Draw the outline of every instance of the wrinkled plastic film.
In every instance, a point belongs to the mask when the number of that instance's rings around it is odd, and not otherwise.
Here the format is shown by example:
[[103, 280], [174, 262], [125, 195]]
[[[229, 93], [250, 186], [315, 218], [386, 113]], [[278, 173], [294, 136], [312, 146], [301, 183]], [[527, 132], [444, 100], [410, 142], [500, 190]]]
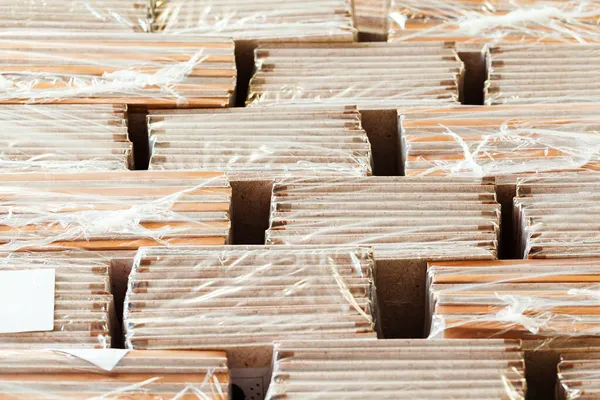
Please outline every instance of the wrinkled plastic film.
[[223, 400], [229, 399], [229, 372], [225, 353], [218, 351], [196, 351], [188, 352], [101, 350], [82, 351], [45, 349], [41, 350], [14, 350], [0, 350], [0, 391], [3, 397], [18, 400], [35, 398], [56, 399], [126, 398], [131, 399], [160, 398], [198, 400], [214, 399]]
[[5, 0], [0, 3], [0, 31], [19, 29], [44, 30], [59, 30], [69, 32], [87, 32], [91, 31], [100, 32], [150, 32], [151, 26], [150, 20], [151, 4], [148, 0], [133, 0], [129, 1], [107, 0], [63, 0], [48, 2], [37, 0], [21, 1]]
[[462, 0], [442, 1], [437, 0], [417, 1], [408, 1], [391, 0], [389, 19], [389, 40], [394, 41], [412, 40], [419, 41], [449, 40], [462, 43], [527, 42], [596, 42], [598, 34], [597, 20], [600, 3], [594, 0], [578, 1], [545, 0], [537, 1], [507, 1], [503, 0], [482, 2]]
[[218, 112], [200, 110], [176, 112], [153, 111], [148, 117], [148, 128], [151, 149], [150, 170], [179, 170], [184, 169], [225, 171], [232, 180], [257, 178], [272, 179], [303, 174], [318, 175], [346, 175], [365, 176], [371, 174], [371, 145], [361, 124], [359, 111], [353, 106], [339, 107], [313, 107], [309, 108], [285, 107], [269, 108], [257, 115], [245, 109], [229, 109]]
[[525, 108], [518, 106], [466, 107], [408, 110], [399, 110], [399, 123], [402, 142], [402, 160], [406, 175], [463, 176], [483, 177], [598, 169], [598, 155], [600, 151], [600, 137], [594, 129], [599, 121], [596, 116], [598, 109], [593, 105], [578, 104], [574, 105], [533, 105]]
[[428, 311], [431, 323], [429, 338], [511, 338], [548, 341], [567, 337], [580, 338], [598, 336], [598, 285], [597, 278], [599, 265], [592, 259], [566, 259], [562, 260], [550, 260], [430, 263], [428, 270]]
[[[136, 349], [222, 349], [245, 354], [244, 363], [245, 368], [264, 357], [269, 363], [273, 341], [288, 338], [311, 340], [327, 338], [375, 338], [376, 311], [374, 299], [372, 252], [368, 249], [352, 248], [284, 248], [234, 246], [230, 248], [143, 248], [138, 252], [128, 284], [124, 317], [126, 347]], [[267, 348], [266, 355], [258, 356], [262, 348]]]
[[240, 0], [223, 2], [216, 0], [155, 0], [153, 10], [154, 16], [152, 26], [154, 32], [177, 33], [188, 33], [204, 35], [231, 37], [237, 40], [282, 40], [335, 41], [352, 42], [355, 35], [350, 0], [326, 0], [283, 1], [267, 0], [259, 2], [251, 2]]
[[389, 340], [286, 341], [275, 344], [273, 375], [266, 399], [325, 399], [338, 398], [353, 399], [376, 398], [393, 398], [398, 399], [455, 397], [468, 398], [504, 398], [514, 400], [523, 400], [527, 391], [524, 356], [519, 341], [487, 340]]
[[0, 122], [2, 129], [0, 136], [0, 147], [2, 151], [0, 158], [0, 167], [4, 172], [87, 170], [95, 171], [110, 170], [127, 170], [133, 163], [132, 145], [128, 138], [126, 110], [124, 106], [101, 105], [83, 106], [73, 106], [27, 105], [11, 106], [0, 106]]
[[305, 105], [317, 103], [332, 105], [356, 104], [361, 109], [375, 109], [399, 107], [436, 106], [457, 105], [462, 73], [464, 67], [451, 44], [437, 43], [417, 45], [410, 43], [360, 43], [356, 44], [304, 45], [265, 45], [255, 50], [256, 72], [251, 80], [247, 105], [252, 106], [280, 105], [285, 104]]
[[139, 105], [151, 108], [172, 107], [228, 107], [235, 88], [236, 72], [233, 42], [229, 39], [203, 38], [185, 35], [86, 33], [69, 33], [57, 31], [42, 32], [19, 30], [0, 32], [0, 53], [5, 61], [0, 71], [0, 104], [45, 103], [90, 104], [112, 104], [116, 103]]

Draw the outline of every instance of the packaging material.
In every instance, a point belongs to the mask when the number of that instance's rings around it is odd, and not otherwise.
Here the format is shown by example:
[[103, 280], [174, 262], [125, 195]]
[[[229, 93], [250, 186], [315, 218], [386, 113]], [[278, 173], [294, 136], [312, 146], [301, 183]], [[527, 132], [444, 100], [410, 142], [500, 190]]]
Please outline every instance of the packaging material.
[[515, 225], [517, 229], [519, 255], [525, 258], [540, 258], [597, 257], [600, 253], [597, 219], [600, 214], [597, 204], [600, 194], [599, 173], [560, 174], [536, 177], [528, 177], [517, 179], [517, 196], [514, 200]]
[[488, 58], [489, 64], [488, 68], [489, 76], [485, 89], [485, 101], [487, 105], [508, 104], [520, 105], [524, 104], [573, 103], [596, 102], [600, 91], [600, 84], [595, 75], [598, 69], [600, 45], [590, 44], [543, 44], [539, 43], [534, 45], [520, 44], [503, 44], [491, 48]]
[[229, 400], [229, 374], [225, 352], [215, 351], [191, 351], [187, 352], [167, 351], [131, 351], [115, 349], [105, 350], [76, 350], [72, 349], [14, 350], [0, 350], [0, 396], [6, 399], [16, 400], [39, 399], [66, 399], [81, 400], [107, 398], [136, 399]]
[[598, 336], [600, 326], [597, 317], [598, 304], [597, 291], [600, 263], [598, 259], [559, 259], [553, 260], [518, 260], [430, 263], [428, 269], [428, 311], [431, 317], [430, 338], [515, 338], [537, 340], [570, 337], [580, 338]]
[[410, 43], [356, 43], [352, 44], [277, 45], [261, 46], [255, 52], [256, 72], [250, 83], [248, 105], [255, 106], [278, 104], [312, 104], [316, 103], [346, 105], [355, 103], [360, 109], [369, 108], [376, 109], [406, 106], [426, 106], [458, 104], [459, 89], [463, 66], [451, 44], [439, 43], [418, 44]]
[[153, 0], [153, 31], [171, 33], [191, 33], [215, 36], [231, 37], [237, 40], [295, 40], [352, 41], [355, 34], [352, 18], [350, 0], [284, 0], [264, 0], [257, 2], [242, 0]]
[[384, 337], [419, 337], [423, 336], [426, 264], [428, 260], [481, 259], [493, 259], [497, 257], [497, 240], [499, 231], [500, 209], [495, 199], [493, 180], [486, 179], [419, 177], [368, 177], [362, 178], [325, 178], [285, 179], [274, 185], [269, 229], [266, 234], [266, 243], [274, 245], [357, 245], [374, 247], [378, 300], [382, 315]]
[[[0, 364], [8, 368], [8, 359], [1, 359], [16, 348], [110, 348], [116, 324], [116, 319], [110, 280], [110, 260], [91, 254], [80, 254], [76, 252], [66, 252], [40, 255], [25, 253], [3, 253], [0, 257], [0, 280], [4, 284], [5, 274], [20, 271], [31, 271], [35, 277], [47, 272], [54, 272], [54, 279], [50, 284], [54, 285], [54, 296], [49, 301], [53, 302], [47, 311], [37, 310], [26, 310], [29, 314], [11, 316], [3, 318], [0, 329]], [[32, 311], [38, 318], [46, 318], [41, 312], [48, 312], [53, 325], [42, 331], [20, 330], [24, 317], [33, 318]], [[16, 280], [12, 282], [17, 291], [11, 299], [3, 299], [3, 307], [10, 307], [6, 304], [26, 302], [32, 307], [37, 307], [31, 298], [19, 299], [20, 293], [28, 282]], [[39, 296], [42, 291], [42, 283], [36, 282], [38, 287], [35, 293], [27, 293], [27, 296]], [[6, 396], [7, 387], [3, 385], [2, 372], [0, 372], [0, 391]], [[48, 299], [39, 298], [39, 301], [47, 303]], [[39, 308], [49, 306], [42, 303]], [[22, 360], [16, 357], [13, 362]], [[29, 279], [25, 275], [20, 279]], [[9, 226], [4, 225], [4, 231]], [[16, 308], [19, 304], [12, 306]]]
[[152, 108], [173, 107], [226, 107], [231, 103], [236, 81], [234, 46], [230, 39], [201, 37], [185, 35], [168, 35], [136, 33], [102, 33], [20, 30], [0, 32], [0, 51], [3, 61], [0, 71], [0, 104], [14, 103], [129, 104]]
[[360, 33], [365, 33], [386, 37], [388, 33], [388, 16], [390, 12], [390, 0], [353, 0], [353, 4], [354, 22], [357, 29]]
[[560, 400], [587, 399], [592, 400], [600, 398], [600, 385], [598, 381], [600, 376], [600, 354], [597, 347], [593, 352], [572, 353], [562, 354], [560, 363], [558, 365], [558, 372], [557, 399]]
[[114, 105], [13, 105], [0, 106], [0, 166], [3, 171], [24, 171], [111, 170], [127, 170], [133, 163], [132, 145], [128, 138], [126, 107]]
[[543, 104], [524, 107], [516, 105], [475, 107], [463, 106], [449, 108], [405, 109], [399, 111], [399, 129], [401, 133], [402, 163], [406, 175], [467, 176], [502, 176], [552, 172], [597, 169], [600, 150], [600, 136], [595, 134], [600, 122], [599, 116], [600, 108], [597, 104]]
[[140, 246], [157, 245], [221, 245], [227, 243], [229, 238], [231, 189], [223, 173], [164, 171], [160, 172], [138, 171], [87, 173], [0, 173], [0, 185], [3, 195], [0, 252], [27, 251], [57, 251], [67, 249], [80, 249], [100, 252], [123, 251], [136, 251]]
[[229, 246], [218, 248], [173, 247], [169, 248], [143, 248], [139, 250], [130, 276], [125, 304], [124, 323], [127, 349], [227, 349], [231, 368], [261, 368], [270, 367], [273, 341], [285, 339], [314, 340], [328, 338], [375, 338], [376, 308], [373, 283], [373, 258], [371, 250], [353, 247], [323, 248], [270, 247], [260, 246]]
[[526, 389], [524, 357], [519, 341], [491, 340], [330, 340], [326, 341], [285, 341], [276, 344], [275, 349], [273, 377], [266, 400], [291, 399], [455, 399], [500, 399], [525, 400]]
[[502, 41], [535, 42], [597, 41], [599, 31], [597, 21], [600, 4], [597, 0], [490, 0], [486, 1], [454, 0], [391, 0], [389, 19], [390, 30], [389, 37], [392, 41], [405, 40], [432, 41], [449, 40], [460, 42], [486, 43]]
[[151, 4], [148, 0], [132, 0], [128, 1], [112, 0], [62, 0], [58, 1], [28, 0], [1, 0], [0, 5], [0, 30], [20, 29], [43, 30], [55, 29], [63, 31], [98, 32], [114, 31], [125, 32], [131, 32], [135, 31], [150, 32], [151, 25], [149, 20]]
[[256, 179], [270, 179], [308, 174], [313, 175], [344, 175], [365, 176], [371, 174], [371, 146], [361, 125], [360, 116], [356, 106], [318, 107], [272, 107], [257, 109], [235, 108], [217, 111], [199, 110], [153, 111], [148, 115], [148, 128], [152, 152], [149, 169], [168, 170], [186, 169], [226, 171], [231, 180]]

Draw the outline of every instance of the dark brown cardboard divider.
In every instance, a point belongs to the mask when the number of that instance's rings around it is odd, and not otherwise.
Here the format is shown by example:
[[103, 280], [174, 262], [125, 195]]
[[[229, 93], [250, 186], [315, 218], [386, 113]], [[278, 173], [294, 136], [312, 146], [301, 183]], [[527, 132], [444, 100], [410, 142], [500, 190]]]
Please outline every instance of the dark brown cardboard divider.
[[459, 96], [460, 102], [467, 105], [484, 105], [484, 91], [485, 83], [488, 77], [486, 54], [483, 50], [481, 51], [459, 51], [458, 54], [465, 67], [462, 79], [461, 92]]
[[371, 147], [373, 158], [373, 175], [378, 176], [401, 176], [400, 146], [398, 128], [398, 114], [396, 109], [365, 109], [360, 110], [363, 127], [367, 134]]
[[139, 170], [147, 170], [149, 165], [150, 151], [147, 125], [146, 122], [148, 111], [146, 107], [140, 107], [128, 106], [127, 114], [129, 139], [133, 145], [133, 149], [134, 165], [132, 169]]
[[274, 180], [264, 179], [266, 180], [232, 180], [230, 183], [232, 187], [233, 194], [232, 201], [232, 244], [236, 244], [261, 245], [265, 243], [265, 232], [268, 228], [271, 203], [271, 197]]

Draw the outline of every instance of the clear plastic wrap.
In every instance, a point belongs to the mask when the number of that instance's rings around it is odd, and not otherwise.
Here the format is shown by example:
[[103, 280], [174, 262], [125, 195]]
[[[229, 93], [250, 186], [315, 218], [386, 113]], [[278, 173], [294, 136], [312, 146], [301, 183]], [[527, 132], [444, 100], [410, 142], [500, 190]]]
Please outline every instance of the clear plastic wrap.
[[493, 399], [524, 400], [527, 389], [525, 378], [525, 359], [519, 341], [489, 340], [331, 340], [327, 341], [288, 341], [276, 343], [272, 380], [266, 400], [290, 399], [412, 399]]
[[27, 251], [54, 251], [68, 249], [79, 249], [100, 252], [123, 251], [136, 251], [140, 246], [185, 244], [194, 245], [221, 245], [228, 242], [230, 231], [230, 218], [231, 189], [223, 173], [199, 172], [176, 172], [125, 171], [121, 172], [83, 173], [26, 173], [0, 174], [0, 186], [3, 196], [0, 208], [2, 212], [0, 242], [0, 252]]
[[11, 106], [0, 106], [0, 168], [4, 171], [48, 171], [87, 170], [96, 171], [109, 170], [127, 170], [133, 161], [132, 145], [128, 138], [126, 107], [109, 105], [65, 105], [23, 105]]
[[600, 137], [597, 133], [600, 121], [598, 104], [562, 104], [558, 105], [504, 106], [476, 107], [469, 106], [429, 109], [408, 109], [399, 111], [399, 120], [402, 148], [402, 162], [406, 176], [421, 175], [452, 176], [501, 176], [559, 171], [594, 170], [599, 168]]
[[74, 33], [55, 31], [12, 30], [7, 32], [0, 32], [0, 54], [3, 60], [0, 70], [0, 104], [14, 103], [125, 104], [141, 105], [151, 108], [174, 107], [226, 107], [231, 103], [236, 81], [236, 71], [233, 41], [229, 39], [191, 36], [187, 35], [168, 35], [136, 33], [123, 34], [105, 33]]
[[500, 0], [478, 1], [466, 0], [391, 0], [389, 19], [390, 28], [389, 37], [390, 41], [405, 40], [430, 41], [449, 40], [463, 43], [468, 42], [488, 43], [498, 41], [563, 42], [584, 41], [597, 41], [600, 30], [597, 21], [600, 11], [600, 3], [596, 0]]
[[94, 31], [99, 32], [113, 31], [124, 32], [149, 32], [151, 27], [150, 20], [151, 0], [54, 0], [50, 1], [40, 0], [1, 0], [0, 5], [0, 31], [16, 29], [77, 31], [84, 32]]
[[[41, 255], [26, 253], [4, 253], [0, 255], [0, 280], [4, 272], [30, 270], [36, 273], [42, 270], [55, 270], [54, 291], [54, 327], [48, 331], [23, 332], [17, 329], [1, 329], [0, 338], [0, 365], [8, 360], [2, 360], [4, 349], [25, 348], [110, 348], [117, 324], [111, 288], [110, 270], [111, 261], [94, 253], [65, 252], [61, 253], [45, 253]], [[14, 316], [13, 320], [2, 320], [2, 328], [16, 326], [18, 316]], [[4, 388], [0, 376], [0, 393]], [[20, 301], [13, 298], [11, 302]]]
[[155, 170], [173, 170], [184, 169], [225, 171], [232, 180], [265, 178], [270, 179], [308, 174], [313, 175], [344, 175], [365, 176], [371, 174], [371, 145], [361, 125], [360, 114], [355, 106], [334, 107], [271, 107], [264, 109], [233, 108], [216, 112], [208, 110], [152, 111], [148, 117], [148, 131], [150, 136], [151, 156], [149, 168]]
[[78, 400], [101, 399], [126, 399], [137, 400], [160, 399], [200, 400], [229, 400], [229, 375], [226, 353], [217, 351], [189, 351], [185, 352], [167, 351], [90, 350], [86, 351], [70, 350], [48, 350], [0, 350], [0, 396], [5, 399], [16, 400], [40, 400], [61, 399]]
[[463, 65], [454, 50], [452, 44], [438, 43], [415, 44], [411, 43], [355, 43], [357, 44], [272, 45], [259, 47], [255, 52], [256, 72], [250, 83], [248, 105], [255, 106], [278, 104], [313, 104], [317, 103], [342, 105], [355, 104], [362, 108], [391, 108], [405, 106], [457, 105]]
[[600, 82], [596, 76], [600, 62], [600, 45], [594, 44], [538, 44], [532, 45], [503, 44], [489, 49], [488, 62], [488, 78], [485, 88], [485, 102], [489, 105], [507, 104], [514, 105], [560, 103], [597, 103], [600, 93]]
[[229, 246], [218, 248], [173, 247], [169, 248], [141, 248], [137, 254], [129, 280], [124, 309], [124, 323], [126, 347], [136, 349], [226, 349], [232, 366], [263, 367], [270, 365], [273, 341], [289, 338], [307, 340], [331, 338], [375, 338], [376, 306], [374, 299], [372, 250], [353, 247], [319, 248], [249, 246]]
[[428, 309], [431, 323], [429, 338], [516, 338], [549, 342], [556, 338], [576, 337], [581, 338], [598, 336], [600, 332], [600, 320], [598, 316], [598, 291], [600, 272], [600, 263], [598, 259], [562, 259], [558, 260], [511, 260], [495, 261], [430, 263], [428, 270]]
[[353, 41], [355, 34], [352, 17], [350, 0], [264, 0], [258, 1], [236, 0], [153, 0], [153, 31], [171, 33], [189, 33], [232, 37], [236, 40], [275, 40], [340, 41], [349, 42]]
[[517, 229], [518, 248], [523, 258], [541, 258], [596, 257], [600, 255], [600, 237], [598, 219], [600, 215], [600, 209], [597, 204], [600, 197], [600, 173], [591, 173], [566, 174], [518, 178], [517, 183], [517, 196], [514, 200], [515, 225]]
[[418, 337], [422, 335], [424, 323], [423, 316], [425, 293], [424, 284], [427, 260], [476, 260], [496, 258], [500, 219], [500, 207], [496, 200], [493, 180], [485, 179], [434, 177], [361, 177], [355, 178], [337, 178], [285, 179], [274, 184], [269, 228], [266, 233], [266, 243], [273, 245], [348, 245], [373, 246], [377, 263], [377, 287], [385, 337], [401, 337], [408, 334]]
[[587, 399], [592, 400], [600, 398], [600, 356], [599, 349], [596, 348], [590, 351], [570, 354], [561, 354], [561, 359], [558, 367], [557, 400], [564, 400]]

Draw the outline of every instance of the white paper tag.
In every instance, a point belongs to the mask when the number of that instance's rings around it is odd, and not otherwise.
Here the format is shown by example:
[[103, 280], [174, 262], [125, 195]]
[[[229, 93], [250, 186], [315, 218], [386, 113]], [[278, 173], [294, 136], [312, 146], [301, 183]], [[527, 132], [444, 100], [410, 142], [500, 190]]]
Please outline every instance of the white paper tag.
[[66, 353], [84, 360], [108, 372], [112, 371], [118, 364], [121, 360], [131, 350], [123, 349], [62, 349], [53, 351], [57, 352]]
[[46, 331], [52, 331], [54, 326], [55, 280], [55, 269], [37, 269], [35, 270], [6, 270], [0, 271], [0, 333], [12, 333]]

